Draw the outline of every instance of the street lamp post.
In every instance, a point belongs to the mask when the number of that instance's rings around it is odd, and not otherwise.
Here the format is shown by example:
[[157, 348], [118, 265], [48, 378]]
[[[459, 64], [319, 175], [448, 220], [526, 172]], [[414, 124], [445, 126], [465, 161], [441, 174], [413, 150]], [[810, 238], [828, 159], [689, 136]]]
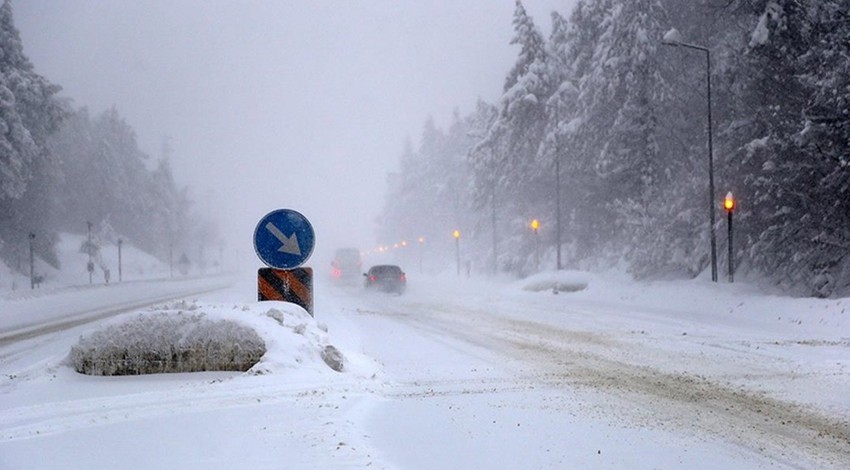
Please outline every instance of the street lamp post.
[[727, 212], [728, 242], [728, 278], [730, 283], [734, 283], [734, 261], [733, 238], [733, 213], [735, 209], [736, 202], [731, 191], [727, 193], [724, 202], [724, 207]]
[[122, 282], [122, 247], [123, 241], [120, 237], [118, 240], [118, 267], [119, 283]]
[[88, 233], [88, 241], [87, 246], [88, 258], [87, 269], [89, 276], [89, 282], [91, 285], [93, 281], [92, 279], [94, 268], [92, 260], [92, 239], [91, 235], [92, 223], [93, 222], [87, 221]]
[[453, 235], [455, 239], [456, 243], [456, 259], [457, 271], [457, 275], [460, 276], [460, 254], [459, 247], [460, 233], [458, 230], [454, 230]]
[[224, 247], [220, 245], [219, 250], [219, 258], [218, 256], [219, 264], [219, 273], [223, 273], [223, 255]]
[[539, 230], [540, 224], [538, 219], [533, 219], [530, 225], [534, 235], [535, 242], [535, 262], [536, 268], [539, 272], [540, 266], [540, 247]]
[[[495, 176], [497, 164], [496, 159], [496, 154], [494, 150], [490, 149], [490, 161], [493, 165], [489, 170], [491, 176], [489, 181], [490, 193], [491, 222], [492, 238], [492, 260], [491, 273], [494, 277], [498, 272], [498, 244], [497, 221], [496, 193], [497, 191], [497, 180]], [[483, 135], [475, 133], [470, 133], [469, 136], [482, 139]]]
[[[555, 187], [556, 193], [555, 208], [556, 230], [556, 269], [561, 271], [562, 265], [562, 260], [561, 251], [562, 239], [561, 235], [562, 231], [561, 216], [561, 183], [560, 179], [561, 175], [560, 166], [560, 142], [559, 133], [556, 129], [555, 140], [555, 156], [554, 160], [555, 166]], [[544, 104], [545, 108], [555, 110], [555, 120], [556, 128], [560, 125], [559, 118], [559, 106], [556, 104]]]
[[672, 29], [663, 36], [662, 44], [676, 47], [680, 46], [705, 52], [706, 60], [707, 106], [708, 136], [709, 189], [709, 208], [711, 263], [712, 281], [717, 283], [718, 277], [715, 228], [715, 214], [713, 153], [712, 132], [711, 97], [711, 79], [710, 81], [711, 67], [710, 52], [707, 47], [696, 45], [686, 43], [682, 41], [680, 32], [676, 29]]
[[419, 272], [422, 273], [423, 271], [423, 251], [425, 238], [421, 235], [418, 239], [419, 247]]
[[30, 232], [28, 236], [29, 240], [30, 270], [31, 290], [34, 290], [35, 285], [34, 270], [34, 254], [33, 245], [35, 237], [34, 233]]
[[493, 259], [492, 272], [493, 276], [497, 275], [498, 271], [498, 261], [497, 244], [498, 240], [497, 235], [497, 223], [496, 200], [496, 185], [495, 178], [492, 185], [491, 204], [492, 248], [492, 255]]

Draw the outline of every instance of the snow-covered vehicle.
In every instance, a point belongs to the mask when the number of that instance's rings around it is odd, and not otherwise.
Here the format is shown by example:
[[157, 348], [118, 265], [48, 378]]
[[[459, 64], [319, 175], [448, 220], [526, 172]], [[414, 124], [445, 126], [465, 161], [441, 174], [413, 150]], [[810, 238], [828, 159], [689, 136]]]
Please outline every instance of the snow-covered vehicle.
[[362, 263], [359, 250], [352, 248], [343, 248], [337, 250], [331, 265], [332, 266], [331, 275], [333, 279], [341, 281], [352, 281], [360, 278], [362, 270]]

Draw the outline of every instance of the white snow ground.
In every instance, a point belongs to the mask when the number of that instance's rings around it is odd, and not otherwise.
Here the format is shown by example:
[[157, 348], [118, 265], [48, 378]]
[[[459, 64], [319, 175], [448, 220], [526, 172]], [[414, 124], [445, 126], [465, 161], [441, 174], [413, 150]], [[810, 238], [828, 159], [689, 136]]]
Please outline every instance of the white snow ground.
[[[571, 273], [546, 273], [521, 282], [492, 284], [453, 276], [426, 278], [409, 272], [407, 295], [366, 295], [357, 286], [335, 286], [317, 269], [314, 320], [294, 304], [256, 301], [255, 278], [249, 273], [224, 290], [189, 296], [187, 301], [132, 308], [125, 315], [166, 310], [200, 312], [253, 327], [269, 348], [262, 361], [247, 373], [203, 373], [94, 378], [76, 373], [66, 365], [66, 356], [79, 337], [121, 320], [121, 316], [85, 323], [57, 321], [69, 314], [80, 321], [84, 310], [112, 313], [134, 291], [141, 297], [173, 295], [179, 283], [190, 292], [222, 286], [223, 279], [164, 280], [46, 291], [35, 298], [9, 292], [0, 301], [0, 469], [44, 468], [398, 468], [402, 469], [629, 468], [847, 468], [850, 456], [850, 299], [794, 299], [763, 294], [746, 285], [712, 284], [704, 281], [636, 283], [616, 277]], [[338, 347], [346, 357], [345, 371], [335, 373], [321, 360], [319, 352], [327, 343]], [[588, 285], [584, 290], [554, 294], [544, 285]], [[31, 318], [54, 325], [44, 330], [20, 319]], [[283, 325], [267, 314], [272, 308], [284, 313]]]

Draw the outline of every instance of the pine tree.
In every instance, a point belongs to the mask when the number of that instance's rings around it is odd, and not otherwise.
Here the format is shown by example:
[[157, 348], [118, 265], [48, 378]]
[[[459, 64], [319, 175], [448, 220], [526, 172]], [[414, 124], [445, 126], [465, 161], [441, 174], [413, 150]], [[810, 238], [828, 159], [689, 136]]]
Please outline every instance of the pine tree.
[[531, 244], [524, 235], [526, 222], [532, 212], [546, 206], [549, 196], [551, 167], [541, 166], [539, 148], [546, 132], [546, 102], [553, 92], [554, 83], [549, 75], [548, 54], [543, 37], [521, 3], [517, 0], [513, 23], [515, 36], [510, 43], [520, 47], [519, 55], [506, 80], [503, 94], [499, 102], [499, 115], [489, 130], [485, 139], [476, 147], [488, 153], [491, 160], [499, 162], [499, 176], [494, 181], [493, 192], [501, 197], [499, 208], [509, 226], [502, 231], [511, 239], [506, 242], [515, 247], [512, 252], [517, 258], [504, 261], [516, 272], [525, 270], [524, 252], [529, 251]]
[[814, 242], [819, 222], [812, 219], [818, 204], [811, 191], [822, 176], [812, 153], [801, 151], [794, 137], [802, 125], [800, 118], [809, 92], [799, 78], [803, 72], [799, 59], [816, 43], [812, 36], [814, 19], [799, 1], [770, 1], [746, 5], [756, 21], [749, 39], [746, 59], [742, 64], [747, 78], [740, 90], [740, 104], [748, 108], [751, 119], [737, 130], [741, 144], [739, 151], [743, 180], [742, 186], [748, 189], [745, 201], [750, 201], [750, 206], [742, 211], [744, 242], [748, 250], [748, 261], [754, 269], [789, 287], [809, 285], [813, 273], [829, 266], [818, 266], [812, 255], [827, 248]]
[[497, 209], [498, 189], [501, 169], [505, 163], [502, 153], [495, 152], [489, 144], [492, 140], [488, 137], [498, 117], [498, 111], [496, 107], [479, 99], [474, 112], [467, 118], [469, 130], [468, 134], [474, 141], [467, 154], [470, 176], [468, 191], [470, 202], [471, 215], [475, 221], [472, 225], [477, 235], [478, 246], [489, 246], [486, 252], [480, 255], [479, 263], [487, 268], [488, 273], [496, 273], [499, 263], [498, 258], [499, 230], [498, 226], [499, 216]]
[[27, 233], [37, 233], [37, 254], [52, 264], [57, 264], [51, 241], [56, 237], [49, 229], [51, 215], [50, 204], [52, 195], [46, 191], [55, 177], [54, 164], [45, 148], [45, 141], [49, 134], [55, 131], [64, 114], [64, 109], [55, 96], [59, 88], [37, 74], [29, 60], [24, 54], [20, 36], [14, 24], [10, 0], [5, 0], [0, 8], [0, 238], [6, 258], [15, 252], [22, 252], [27, 242]]
[[[560, 48], [565, 55], [564, 61], [572, 71], [577, 92], [575, 99], [575, 111], [568, 114], [567, 134], [558, 141], [569, 157], [562, 160], [565, 164], [562, 170], [569, 181], [567, 190], [570, 195], [570, 233], [574, 238], [575, 263], [583, 260], [598, 259], [611, 231], [606, 214], [605, 200], [599, 197], [605, 194], [595, 165], [600, 143], [606, 141], [611, 124], [603, 107], [598, 105], [605, 90], [597, 59], [597, 55], [605, 21], [609, 17], [612, 6], [612, 0], [590, 0], [578, 2], [570, 17], [570, 25], [566, 45]], [[560, 116], [566, 119], [562, 108], [558, 108]]]
[[[572, 151], [574, 134], [580, 121], [578, 103], [578, 76], [575, 70], [575, 44], [577, 29], [557, 12], [552, 12], [552, 31], [547, 43], [548, 61], [548, 75], [552, 81], [554, 90], [545, 103], [546, 124], [544, 137], [538, 149], [542, 170], [552, 172], [545, 185], [551, 188], [546, 199], [543, 213], [551, 214], [551, 246], [558, 250], [557, 245], [574, 244], [577, 231], [575, 226], [566, 231], [567, 220], [574, 209], [566, 205], [565, 201], [577, 201], [582, 199], [585, 189], [580, 187], [580, 180], [577, 176], [576, 159]], [[561, 255], [561, 267], [565, 257]], [[542, 175], [541, 180], [547, 179]]]

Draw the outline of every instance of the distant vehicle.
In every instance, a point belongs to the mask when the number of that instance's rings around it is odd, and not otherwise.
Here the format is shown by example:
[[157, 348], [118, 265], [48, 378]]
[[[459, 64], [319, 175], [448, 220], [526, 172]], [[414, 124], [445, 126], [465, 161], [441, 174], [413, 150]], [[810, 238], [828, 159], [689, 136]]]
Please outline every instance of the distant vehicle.
[[364, 274], [365, 280], [365, 288], [368, 290], [379, 290], [385, 292], [392, 292], [400, 294], [404, 293], [406, 286], [406, 275], [399, 266], [393, 265], [377, 265], [372, 267]]
[[342, 281], [347, 280], [353, 281], [359, 278], [362, 272], [362, 263], [359, 250], [352, 248], [343, 248], [336, 251], [333, 261], [331, 263], [332, 268], [331, 275], [334, 279]]

